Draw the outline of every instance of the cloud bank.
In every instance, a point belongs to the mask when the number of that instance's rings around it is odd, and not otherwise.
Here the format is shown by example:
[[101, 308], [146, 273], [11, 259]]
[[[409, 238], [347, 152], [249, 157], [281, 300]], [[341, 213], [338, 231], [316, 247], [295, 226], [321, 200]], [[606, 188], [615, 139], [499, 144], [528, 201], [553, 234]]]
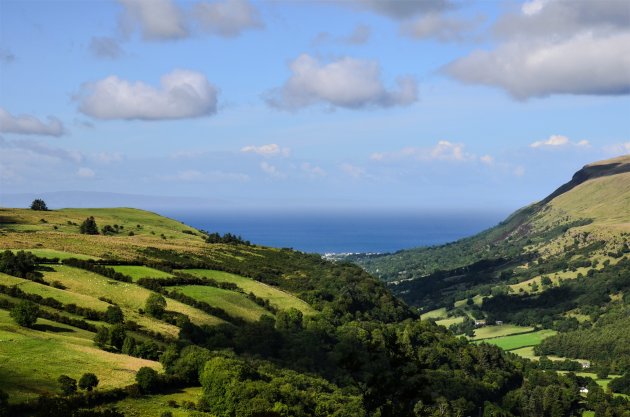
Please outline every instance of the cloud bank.
[[573, 146], [582, 147], [586, 147], [590, 145], [587, 140], [582, 140], [578, 142], [574, 142], [570, 141], [568, 137], [561, 135], [551, 135], [548, 139], [541, 141], [537, 141], [530, 144], [530, 147], [535, 148], [559, 148]]
[[65, 132], [64, 127], [60, 120], [52, 116], [48, 116], [48, 122], [46, 123], [31, 115], [21, 115], [15, 116], [11, 114], [3, 108], [0, 107], [0, 132], [5, 133], [10, 133], [26, 135], [62, 136]]
[[121, 79], [116, 76], [111, 76], [97, 82], [84, 84], [81, 88], [78, 98], [80, 111], [85, 114], [102, 120], [123, 119], [130, 120], [134, 119], [147, 120], [180, 119], [208, 116], [217, 112], [217, 89], [211, 85], [205, 76], [198, 72], [186, 70], [176, 70], [161, 77], [159, 88], [140, 82], [132, 82]]

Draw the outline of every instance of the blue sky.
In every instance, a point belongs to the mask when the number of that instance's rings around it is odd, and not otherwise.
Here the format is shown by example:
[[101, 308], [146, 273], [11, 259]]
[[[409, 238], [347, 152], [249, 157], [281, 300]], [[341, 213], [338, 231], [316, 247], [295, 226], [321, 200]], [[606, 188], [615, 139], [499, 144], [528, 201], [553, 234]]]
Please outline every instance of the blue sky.
[[626, 1], [589, 1], [537, 0], [522, 2], [425, 0], [421, 1], [338, 0], [320, 1], [172, 0], [70, 1], [0, 1], [0, 192], [13, 193], [75, 190], [170, 196], [192, 196], [218, 200], [225, 207], [392, 209], [514, 209], [544, 197], [586, 163], [630, 152], [630, 7]]

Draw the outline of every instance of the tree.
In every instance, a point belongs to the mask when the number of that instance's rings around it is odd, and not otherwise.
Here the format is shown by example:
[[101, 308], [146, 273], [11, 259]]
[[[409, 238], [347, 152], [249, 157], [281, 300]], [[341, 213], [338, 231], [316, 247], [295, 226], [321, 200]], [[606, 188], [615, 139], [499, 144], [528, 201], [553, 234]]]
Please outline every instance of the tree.
[[122, 311], [120, 307], [118, 306], [108, 306], [105, 315], [105, 321], [111, 324], [113, 324], [122, 323], [124, 320], [124, 316]]
[[129, 336], [126, 336], [123, 343], [122, 349], [122, 353], [129, 355], [134, 355], [134, 354], [136, 350], [136, 341], [133, 337]]
[[99, 233], [97, 225], [95, 220], [93, 216], [91, 216], [84, 220], [83, 222], [80, 226], [80, 233], [85, 234], [94, 235], [98, 235]]
[[63, 395], [71, 395], [77, 391], [77, 381], [74, 379], [66, 375], [61, 375], [57, 380]]
[[78, 383], [79, 388], [80, 388], [89, 392], [90, 392], [98, 385], [99, 381], [96, 375], [92, 373], [86, 373], [84, 374], [83, 374]]
[[138, 371], [135, 378], [137, 384], [139, 388], [142, 393], [150, 393], [156, 390], [159, 384], [159, 376], [157, 372], [153, 369], [149, 367], [141, 367]]
[[97, 330], [94, 340], [95, 343], [98, 347], [103, 348], [109, 343], [109, 339], [110, 337], [108, 328], [104, 326], [100, 326]]
[[36, 199], [31, 203], [30, 208], [31, 210], [42, 211], [48, 211], [48, 209], [46, 203], [41, 199]]
[[145, 311], [152, 316], [159, 318], [163, 316], [166, 306], [166, 302], [165, 298], [161, 295], [156, 293], [152, 293], [148, 298], [145, 304]]
[[123, 346], [126, 336], [126, 332], [123, 324], [116, 324], [110, 329], [109, 334], [109, 344], [114, 347], [120, 350]]
[[15, 321], [18, 325], [30, 328], [34, 325], [37, 320], [39, 313], [39, 307], [38, 305], [26, 300], [22, 300], [11, 310], [10, 315]]

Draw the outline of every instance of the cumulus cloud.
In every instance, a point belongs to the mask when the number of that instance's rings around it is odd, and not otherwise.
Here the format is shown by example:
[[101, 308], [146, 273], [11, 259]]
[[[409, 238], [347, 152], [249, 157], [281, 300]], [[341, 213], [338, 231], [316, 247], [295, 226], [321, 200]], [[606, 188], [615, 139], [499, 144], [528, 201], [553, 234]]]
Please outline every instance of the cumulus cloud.
[[124, 53], [117, 40], [113, 38], [107, 37], [92, 37], [90, 43], [89, 48], [93, 55], [99, 58], [110, 59], [116, 59], [121, 57]]
[[44, 122], [33, 116], [29, 115], [19, 115], [15, 116], [11, 114], [3, 108], [0, 107], [0, 132], [29, 135], [62, 136], [65, 132], [64, 127], [60, 120], [52, 116], [48, 116], [48, 123]]
[[203, 31], [225, 37], [234, 37], [238, 36], [244, 31], [250, 29], [259, 29], [265, 27], [256, 9], [247, 0], [227, 0], [222, 2], [203, 2], [197, 3], [194, 7], [194, 16]]
[[585, 147], [589, 146], [589, 142], [586, 140], [582, 140], [578, 142], [574, 142], [570, 141], [568, 137], [561, 135], [551, 135], [548, 139], [540, 141], [536, 141], [529, 145], [533, 148], [558, 148], [572, 146], [581, 147]]
[[333, 107], [339, 107], [355, 109], [369, 107], [386, 107], [410, 105], [417, 100], [417, 83], [412, 77], [398, 77], [396, 88], [388, 90], [383, 84], [381, 80], [380, 68], [377, 62], [361, 60], [347, 57], [328, 63], [323, 63], [307, 54], [303, 54], [290, 64], [291, 76], [282, 87], [273, 90], [267, 94], [266, 101], [270, 106], [287, 110], [295, 110], [320, 103], [327, 104]]
[[351, 1], [344, 1], [343, 3], [371, 11], [375, 13], [396, 19], [404, 19], [421, 14], [426, 13], [441, 11], [454, 7], [450, 0], [424, 0], [420, 1], [416, 0], [355, 0]]
[[554, 94], [618, 95], [630, 93], [630, 49], [630, 32], [602, 37], [596, 37], [592, 34], [580, 35], [565, 41], [554, 43], [543, 42], [537, 43], [509, 42], [492, 51], [476, 51], [466, 57], [457, 60], [445, 67], [445, 73], [468, 84], [478, 84], [501, 87], [518, 100], [533, 97], [542, 97]]
[[152, 120], [192, 118], [213, 115], [217, 109], [217, 89], [211, 85], [205, 76], [198, 72], [186, 70], [176, 70], [161, 77], [160, 89], [142, 82], [131, 82], [121, 79], [116, 76], [111, 76], [97, 82], [84, 84], [78, 96], [80, 112], [95, 118], [108, 120], [115, 119], [130, 119]]
[[[406, 159], [411, 159], [421, 161], [472, 161], [478, 159], [476, 155], [469, 153], [465, 151], [465, 145], [461, 143], [454, 143], [447, 141], [439, 141], [435, 146], [423, 148], [415, 147], [410, 147], [404, 148], [398, 151], [390, 152], [379, 152], [371, 154], [370, 159], [374, 161], [392, 161]], [[486, 154], [481, 161], [485, 163], [492, 162], [492, 157]]]
[[279, 156], [288, 157], [290, 154], [290, 149], [285, 147], [281, 147], [276, 144], [268, 144], [259, 146], [249, 145], [241, 148], [241, 152], [246, 153], [254, 153], [263, 156], [267, 157], [274, 156]]
[[81, 167], [77, 170], [76, 174], [78, 177], [85, 178], [91, 178], [95, 177], [95, 173], [92, 169], [85, 167]]
[[401, 33], [406, 36], [416, 39], [434, 39], [441, 42], [464, 41], [471, 31], [475, 30], [483, 20], [481, 17], [469, 19], [450, 17], [440, 14], [432, 13], [401, 23]]
[[180, 39], [188, 36], [189, 32], [184, 17], [183, 11], [171, 0], [117, 0], [123, 5], [124, 9], [121, 19], [121, 27], [124, 32], [129, 33], [133, 31], [137, 28], [141, 31], [143, 38], [149, 40], [169, 40]]
[[444, 69], [445, 73], [465, 83], [495, 86], [503, 89], [518, 100], [533, 97], [542, 97], [554, 94], [613, 95], [630, 94], [630, 37], [630, 9], [626, 2], [613, 0], [586, 0], [575, 2], [556, 0], [534, 0], [524, 4], [518, 13], [509, 13], [500, 18], [493, 29], [494, 36], [501, 42], [494, 50], [478, 50], [447, 65]]
[[280, 171], [277, 167], [265, 161], [264, 161], [259, 164], [261, 165], [260, 166], [261, 170], [269, 176], [275, 178], [286, 178], [286, 175]]

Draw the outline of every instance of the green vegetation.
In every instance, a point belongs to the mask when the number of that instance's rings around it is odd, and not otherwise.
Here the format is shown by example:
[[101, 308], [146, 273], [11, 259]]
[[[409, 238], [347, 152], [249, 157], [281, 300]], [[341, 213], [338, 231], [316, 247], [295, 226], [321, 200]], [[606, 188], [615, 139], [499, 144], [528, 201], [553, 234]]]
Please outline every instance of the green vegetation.
[[81, 234], [95, 235], [99, 234], [98, 227], [95, 220], [93, 216], [90, 216], [82, 222], [79, 229]]
[[503, 349], [508, 351], [530, 346], [535, 346], [541, 343], [545, 339], [557, 333], [552, 330], [541, 330], [533, 332], [499, 337], [480, 340], [484, 343], [487, 343], [495, 345]]
[[251, 321], [256, 321], [264, 314], [270, 314], [269, 312], [252, 301], [245, 296], [241, 294], [219, 288], [205, 286], [189, 285], [187, 286], [179, 286], [173, 287], [173, 289], [197, 300], [206, 302], [223, 310], [231, 316], [240, 318]]
[[[604, 243], [591, 228], [602, 221], [547, 213], [544, 202], [511, 218], [500, 230], [488, 231], [485, 238], [438, 254], [437, 247], [424, 255], [437, 263], [442, 256], [452, 257], [422, 279], [402, 282], [393, 288], [421, 306], [423, 317], [393, 296], [385, 286], [354, 264], [329, 262], [316, 255], [252, 245], [233, 236], [201, 232], [151, 213], [129, 209], [90, 209], [43, 211], [0, 209], [0, 246], [78, 253], [95, 258], [91, 262], [65, 258], [62, 264], [25, 254], [6, 255], [8, 275], [0, 275], [0, 391], [8, 392], [11, 405], [49, 393], [28, 405], [10, 406], [10, 415], [46, 414], [51, 416], [122, 415], [109, 409], [115, 405], [128, 416], [363, 416], [396, 417], [481, 415], [519, 417], [577, 416], [590, 409], [598, 416], [623, 417], [629, 403], [622, 397], [609, 395], [584, 376], [553, 371], [582, 365], [550, 354], [532, 362], [504, 350], [534, 356], [534, 349], [569, 349], [571, 337], [560, 343], [545, 342], [573, 332], [614, 344], [615, 325], [627, 311], [625, 234]], [[32, 328], [19, 327], [8, 313], [24, 300], [37, 304], [41, 315]], [[604, 357], [591, 360], [594, 373], [619, 373], [624, 363]], [[510, 293], [509, 287], [537, 277], [541, 291]], [[101, 228], [98, 235], [80, 234], [80, 223], [91, 216]], [[433, 321], [474, 334], [472, 343]], [[501, 249], [502, 234], [511, 227], [521, 230]], [[475, 320], [504, 321], [504, 325], [475, 328]], [[580, 387], [589, 385], [589, 395], [580, 395]], [[547, 242], [564, 243], [559, 250]]]
[[44, 200], [40, 199], [36, 199], [31, 203], [30, 208], [31, 210], [40, 211], [48, 211], [48, 208]]
[[11, 310], [10, 315], [18, 325], [29, 328], [33, 327], [36, 322], [38, 318], [39, 312], [39, 307], [35, 304], [29, 301], [24, 300], [20, 302]]
[[255, 280], [226, 272], [213, 270], [191, 269], [184, 271], [196, 276], [214, 279], [215, 281], [220, 282], [232, 283], [236, 285], [246, 293], [252, 293], [256, 296], [264, 299], [269, 300], [270, 304], [282, 309], [296, 308], [306, 314], [314, 314], [315, 310], [307, 303], [291, 294], [269, 285]]
[[153, 268], [141, 265], [115, 265], [111, 267], [111, 268], [118, 272], [131, 277], [134, 282], [141, 278], [169, 278], [173, 276], [172, 274]]

